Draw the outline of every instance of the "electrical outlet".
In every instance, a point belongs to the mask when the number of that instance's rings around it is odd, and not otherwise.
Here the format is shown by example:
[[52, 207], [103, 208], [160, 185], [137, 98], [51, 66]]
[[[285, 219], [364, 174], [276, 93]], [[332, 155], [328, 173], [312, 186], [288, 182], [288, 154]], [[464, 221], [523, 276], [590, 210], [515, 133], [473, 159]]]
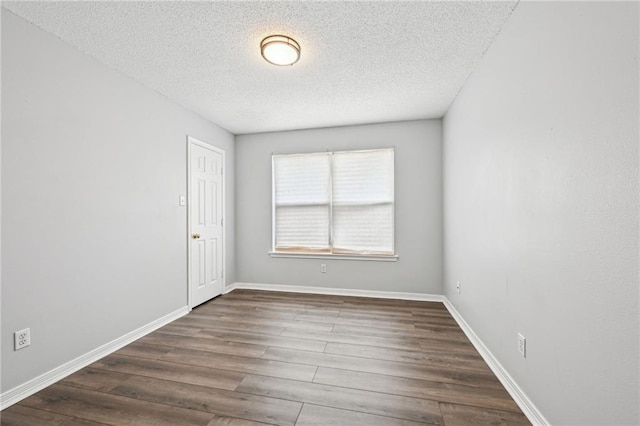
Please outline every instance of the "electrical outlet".
[[518, 350], [520, 354], [521, 354], [523, 358], [526, 358], [526, 339], [523, 335], [519, 333], [518, 336]]
[[460, 281], [457, 281], [456, 286], [456, 290], [459, 295], [461, 292]]
[[28, 346], [30, 346], [31, 342], [30, 334], [30, 330], [31, 329], [27, 328], [22, 330], [14, 332], [14, 351], [19, 350]]
[[327, 271], [327, 265], [325, 264], [321, 264], [321, 273], [326, 273]]

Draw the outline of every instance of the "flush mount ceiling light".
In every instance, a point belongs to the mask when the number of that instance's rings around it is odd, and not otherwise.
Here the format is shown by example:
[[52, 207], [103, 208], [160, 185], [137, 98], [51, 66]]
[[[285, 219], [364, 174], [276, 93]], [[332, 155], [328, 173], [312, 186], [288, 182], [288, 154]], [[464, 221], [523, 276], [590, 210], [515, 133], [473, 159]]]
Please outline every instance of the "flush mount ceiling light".
[[300, 45], [290, 37], [281, 35], [272, 35], [263, 39], [260, 45], [261, 47], [261, 54], [266, 61], [274, 65], [281, 66], [294, 65], [300, 58]]

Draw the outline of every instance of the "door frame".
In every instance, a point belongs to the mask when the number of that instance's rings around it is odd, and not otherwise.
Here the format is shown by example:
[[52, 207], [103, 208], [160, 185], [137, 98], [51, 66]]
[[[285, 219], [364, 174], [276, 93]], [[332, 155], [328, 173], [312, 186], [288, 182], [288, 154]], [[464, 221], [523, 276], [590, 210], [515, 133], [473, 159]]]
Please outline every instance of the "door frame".
[[192, 232], [191, 219], [191, 160], [192, 146], [196, 145], [203, 148], [219, 153], [222, 157], [222, 178], [221, 182], [222, 214], [222, 266], [222, 286], [221, 295], [226, 287], [225, 261], [226, 259], [226, 227], [227, 225], [225, 216], [226, 196], [225, 188], [226, 180], [225, 170], [226, 163], [224, 150], [189, 135], [187, 135], [187, 194], [186, 196], [187, 212], [187, 298], [189, 312], [193, 309], [192, 299], [191, 272], [192, 251], [191, 246], [191, 236]]

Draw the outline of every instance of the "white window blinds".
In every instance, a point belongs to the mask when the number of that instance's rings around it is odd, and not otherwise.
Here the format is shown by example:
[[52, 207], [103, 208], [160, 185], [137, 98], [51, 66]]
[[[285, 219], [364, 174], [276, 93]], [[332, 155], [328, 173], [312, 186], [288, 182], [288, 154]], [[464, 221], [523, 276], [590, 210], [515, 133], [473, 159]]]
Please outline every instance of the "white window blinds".
[[326, 153], [318, 154], [274, 156], [273, 161], [275, 220], [275, 248], [284, 249], [294, 249], [329, 250], [330, 210], [330, 156]]
[[273, 156], [273, 177], [274, 251], [292, 251], [349, 254], [394, 254], [394, 149], [379, 150]]

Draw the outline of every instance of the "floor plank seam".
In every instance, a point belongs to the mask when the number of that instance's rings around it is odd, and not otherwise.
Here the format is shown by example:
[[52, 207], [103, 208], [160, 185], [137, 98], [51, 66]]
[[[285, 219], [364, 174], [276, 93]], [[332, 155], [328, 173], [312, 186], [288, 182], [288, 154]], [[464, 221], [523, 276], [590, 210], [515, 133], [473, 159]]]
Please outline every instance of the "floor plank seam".
[[334, 409], [351, 412], [353, 413], [364, 414], [391, 419], [397, 420], [410, 421], [415, 423], [424, 424], [438, 424], [436, 423], [432, 423], [422, 422], [404, 417], [392, 416], [387, 415], [375, 414], [368, 412], [358, 410], [339, 407], [324, 404], [316, 403], [304, 403], [305, 405], [309, 405], [328, 408]]
[[301, 414], [306, 404], [307, 403], [302, 403], [299, 411], [296, 417], [296, 419], [294, 423], [294, 425], [297, 425], [298, 422]]

